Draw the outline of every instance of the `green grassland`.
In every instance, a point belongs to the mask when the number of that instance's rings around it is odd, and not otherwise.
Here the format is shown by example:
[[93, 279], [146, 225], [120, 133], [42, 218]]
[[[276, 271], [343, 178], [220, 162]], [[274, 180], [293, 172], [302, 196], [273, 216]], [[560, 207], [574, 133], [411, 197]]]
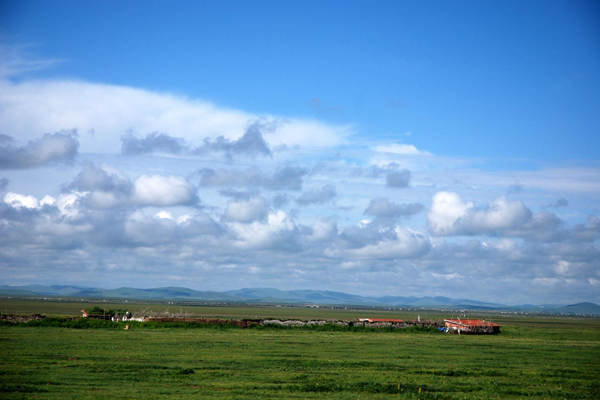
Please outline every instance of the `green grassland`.
[[172, 313], [185, 316], [220, 318], [232, 318], [236, 319], [249, 318], [290, 318], [309, 319], [313, 318], [324, 319], [353, 319], [365, 316], [380, 317], [400, 316], [405, 318], [416, 319], [419, 312], [421, 316], [438, 317], [444, 316], [438, 312], [426, 311], [390, 311], [383, 309], [362, 309], [339, 307], [330, 307], [312, 308], [303, 306], [283, 305], [217, 305], [213, 304], [199, 305], [192, 305], [183, 303], [169, 304], [165, 302], [112, 302], [88, 301], [84, 302], [72, 301], [57, 301], [56, 299], [40, 300], [13, 299], [0, 299], [0, 313], [24, 314], [41, 313], [50, 316], [68, 316], [81, 315], [80, 309], [90, 309], [97, 306], [107, 309], [126, 309], [134, 313]]
[[[494, 319], [502, 324], [502, 334], [494, 336], [463, 336], [403, 330], [371, 332], [346, 330], [326, 331], [299, 329], [207, 327], [191, 329], [146, 327], [142, 324], [134, 324], [131, 329], [80, 329], [0, 325], [0, 398], [62, 399], [89, 398], [196, 398], [219, 399], [234, 398], [359, 399], [418, 398], [428, 399], [549, 398], [571, 399], [600, 398], [600, 320], [592, 318], [541, 317], [496, 315]], [[309, 309], [297, 307], [211, 307], [186, 308], [186, 313], [210, 317], [351, 318], [358, 316], [380, 316], [415, 317], [414, 313], [404, 312]], [[94, 307], [89, 304], [3, 300], [0, 304], [0, 311], [74, 316], [81, 307]], [[135, 304], [143, 309], [179, 311], [180, 306], [151, 304]]]
[[[366, 317], [379, 318], [397, 318], [409, 320], [416, 320], [418, 315], [423, 319], [434, 319], [438, 320], [464, 315], [460, 312], [420, 309], [408, 309], [358, 308], [338, 306], [324, 306], [317, 308], [294, 305], [265, 305], [261, 304], [251, 305], [218, 305], [211, 303], [202, 305], [181, 303], [169, 304], [165, 302], [143, 302], [90, 301], [59, 300], [50, 298], [46, 300], [34, 300], [14, 298], [0, 298], [0, 313], [11, 314], [28, 314], [39, 313], [52, 317], [69, 317], [81, 315], [80, 309], [90, 309], [96, 306], [106, 309], [126, 309], [136, 314], [153, 315], [160, 316], [168, 313], [182, 316], [208, 318], [229, 318], [233, 319], [254, 318], [305, 319], [334, 319], [347, 320]], [[549, 315], [537, 315], [532, 319], [531, 315], [520, 313], [508, 313], [477, 311], [469, 311], [468, 317], [489, 319], [502, 323], [507, 322], [514, 325], [571, 324], [577, 318], [568, 318]], [[589, 319], [578, 319], [584, 321]]]

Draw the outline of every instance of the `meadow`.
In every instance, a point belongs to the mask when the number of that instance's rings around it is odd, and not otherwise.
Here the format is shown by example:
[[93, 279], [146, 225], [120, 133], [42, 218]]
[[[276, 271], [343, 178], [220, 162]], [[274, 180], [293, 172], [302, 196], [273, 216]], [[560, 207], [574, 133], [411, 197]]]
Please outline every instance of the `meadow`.
[[[211, 327], [193, 328], [151, 328], [137, 323], [126, 331], [122, 327], [90, 329], [1, 325], [0, 390], [3, 398], [60, 399], [81, 398], [205, 398], [210, 399], [285, 398], [376, 399], [399, 398], [448, 399], [566, 398], [571, 399], [600, 398], [600, 320], [595, 318], [499, 315], [485, 315], [502, 324], [502, 334], [494, 336], [469, 336], [404, 330], [371, 332], [361, 331], [326, 331], [299, 329]], [[342, 319], [360, 316], [394, 316], [402, 318], [415, 317], [415, 312], [315, 309], [297, 307], [199, 306], [181, 306], [138, 303], [127, 308], [181, 311], [190, 315], [222, 317], [338, 318]], [[89, 304], [14, 300], [0, 301], [0, 312], [38, 312], [55, 316], [77, 315], [78, 309], [94, 306]], [[419, 312], [422, 317], [433, 317], [441, 312]]]

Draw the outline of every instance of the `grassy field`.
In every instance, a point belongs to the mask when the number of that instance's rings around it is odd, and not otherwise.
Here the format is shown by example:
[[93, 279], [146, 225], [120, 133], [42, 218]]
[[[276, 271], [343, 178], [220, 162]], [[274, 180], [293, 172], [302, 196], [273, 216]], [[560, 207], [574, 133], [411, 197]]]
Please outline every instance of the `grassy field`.
[[[28, 314], [39, 313], [53, 317], [72, 317], [81, 315], [80, 309], [90, 309], [96, 306], [106, 309], [126, 309], [134, 313], [150, 315], [161, 315], [168, 313], [192, 317], [241, 319], [245, 318], [328, 319], [334, 319], [347, 320], [366, 317], [379, 318], [397, 318], [409, 320], [415, 320], [419, 315], [424, 319], [435, 319], [439, 320], [461, 315], [455, 311], [445, 312], [437, 310], [408, 310], [362, 309], [338, 307], [331, 307], [311, 308], [302, 306], [244, 305], [200, 305], [168, 304], [164, 302], [158, 302], [152, 303], [131, 301], [127, 302], [93, 301], [80, 302], [74, 301], [58, 301], [53, 299], [43, 300], [33, 300], [10, 298], [0, 299], [0, 313], [11, 314]], [[547, 324], [558, 325], [565, 324], [570, 325], [574, 318], [545, 315], [537, 315], [532, 319], [531, 315], [511, 313], [487, 312], [469, 312], [468, 317], [489, 319], [502, 323], [531, 326]]]
[[[72, 316], [81, 315], [80, 309], [88, 309], [97, 306], [107, 309], [126, 309], [135, 313], [173, 313], [190, 316], [201, 317], [232, 318], [293, 318], [308, 319], [312, 318], [335, 319], [353, 319], [368, 315], [374, 317], [387, 317], [391, 315], [414, 319], [417, 317], [418, 312], [387, 311], [382, 309], [370, 310], [344, 309], [344, 307], [333, 307], [312, 308], [300, 306], [284, 306], [262, 305], [249, 306], [243, 305], [195, 305], [159, 303], [113, 302], [85, 302], [46, 300], [1, 299], [0, 304], [0, 313], [24, 314], [41, 313], [50, 316]], [[439, 312], [424, 311], [420, 314], [439, 317], [443, 316]]]
[[[326, 332], [296, 329], [176, 328], [152, 329], [135, 326], [130, 330], [0, 326], [0, 392], [2, 398], [159, 398], [168, 396], [179, 399], [192, 398], [273, 398], [387, 399], [393, 398], [453, 399], [524, 398], [600, 398], [600, 320], [587, 318], [525, 317], [498, 316], [503, 326], [501, 334], [496, 336], [465, 336], [400, 331], [394, 332]], [[258, 316], [324, 318], [348, 318], [354, 311], [293, 308], [207, 307], [196, 315], [246, 317]], [[2, 301], [2, 311], [25, 305]], [[49, 313], [44, 301], [34, 312]], [[29, 301], [28, 308], [37, 306]], [[50, 305], [59, 308], [66, 304]]]

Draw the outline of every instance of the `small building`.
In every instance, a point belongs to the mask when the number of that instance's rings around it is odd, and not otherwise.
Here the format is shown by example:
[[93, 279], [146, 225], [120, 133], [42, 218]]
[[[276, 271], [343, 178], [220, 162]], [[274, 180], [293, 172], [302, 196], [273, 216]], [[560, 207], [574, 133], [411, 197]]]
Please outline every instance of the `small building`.
[[108, 314], [95, 314], [86, 312], [85, 308], [81, 310], [82, 314], [82, 318], [93, 319], [107, 320], [111, 320], [112, 315]]
[[496, 334], [500, 332], [500, 325], [489, 321], [474, 319], [444, 319], [445, 327], [445, 331], [450, 333], [479, 334]]

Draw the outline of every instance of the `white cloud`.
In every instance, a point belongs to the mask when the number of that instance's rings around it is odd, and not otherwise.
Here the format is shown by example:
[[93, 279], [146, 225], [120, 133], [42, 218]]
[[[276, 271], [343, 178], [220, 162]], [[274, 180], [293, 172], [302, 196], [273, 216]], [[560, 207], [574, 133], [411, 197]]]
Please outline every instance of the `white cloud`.
[[4, 197], [4, 202], [14, 208], [23, 208], [34, 209], [39, 207], [39, 204], [37, 198], [33, 196], [27, 195], [17, 194], [19, 193], [7, 192]]
[[118, 193], [99, 190], [97, 190], [87, 193], [89, 199], [91, 203], [94, 207], [103, 208], [109, 208], [117, 206], [126, 203], [128, 199]]
[[0, 169], [23, 169], [37, 167], [47, 164], [61, 162], [71, 162], [77, 154], [79, 144], [75, 132], [60, 132], [53, 134], [46, 134], [39, 138], [33, 139], [23, 146], [18, 146], [13, 137], [0, 134]]
[[148, 175], [142, 175], [135, 181], [133, 198], [135, 202], [142, 205], [169, 206], [184, 204], [189, 204], [195, 200], [195, 192], [193, 186], [182, 177], [174, 176]]
[[434, 233], [443, 235], [453, 232], [455, 228], [454, 226], [457, 220], [465, 216], [469, 210], [473, 208], [473, 202], [464, 203], [457, 194], [452, 192], [438, 192], [434, 195], [431, 209], [428, 215], [428, 221], [430, 227]]
[[330, 239], [336, 235], [337, 235], [337, 226], [336, 222], [332, 219], [320, 218], [313, 224], [312, 229], [312, 234], [308, 238], [309, 240], [316, 241], [321, 241]]
[[152, 132], [161, 132], [184, 139], [192, 145], [202, 145], [203, 139], [221, 136], [231, 140], [240, 138], [250, 123], [259, 120], [274, 126], [273, 131], [265, 135], [265, 139], [271, 148], [282, 145], [311, 147], [332, 146], [342, 143], [353, 130], [349, 125], [331, 125], [315, 120], [286, 118], [268, 114], [260, 115], [218, 106], [207, 101], [123, 86], [100, 84], [81, 81], [61, 81], [37, 80], [15, 83], [0, 80], [0, 131], [7, 132], [22, 139], [32, 139], [41, 133], [66, 129], [77, 129], [80, 134], [81, 152], [92, 152], [115, 153], [120, 151], [122, 135], [128, 132], [138, 135], [146, 135]]
[[47, 195], [45, 195], [40, 201], [40, 206], [53, 206], [56, 204], [56, 200], [54, 197]]
[[124, 225], [124, 230], [126, 235], [129, 239], [141, 244], [152, 245], [169, 242], [172, 238], [176, 225], [172, 219], [166, 218], [156, 215], [152, 217], [145, 215], [143, 211], [138, 210], [130, 214], [126, 219]]
[[74, 218], [78, 217], [81, 213], [79, 208], [80, 204], [80, 199], [86, 194], [78, 192], [74, 192], [66, 194], [61, 194], [56, 201], [55, 205], [63, 215], [70, 218]]
[[474, 211], [470, 217], [469, 223], [475, 230], [494, 230], [511, 228], [527, 220], [531, 217], [531, 212], [526, 208], [522, 202], [518, 201], [509, 201], [504, 197], [500, 197], [490, 203], [486, 209]]
[[401, 144], [393, 143], [395, 144], [379, 145], [372, 148], [377, 152], [403, 155], [431, 155], [431, 153], [417, 149], [416, 146], [409, 144]]
[[430, 249], [431, 245], [429, 238], [422, 233], [398, 226], [393, 229], [392, 235], [387, 235], [375, 243], [365, 245], [358, 248], [342, 249], [335, 246], [330, 247], [325, 250], [325, 254], [330, 257], [345, 257], [367, 259], [388, 259], [417, 257], [424, 254]]
[[74, 218], [80, 215], [79, 205], [79, 201], [86, 193], [74, 192], [66, 194], [62, 194], [57, 198], [47, 195], [44, 196], [40, 201], [34, 196], [18, 194], [19, 193], [8, 192], [4, 197], [4, 202], [12, 207], [17, 209], [21, 208], [34, 209], [39, 209], [45, 206], [56, 207], [62, 216], [72, 218]]
[[69, 193], [83, 199], [87, 206], [98, 209], [103, 209], [121, 206], [159, 206], [192, 205], [197, 201], [196, 188], [183, 177], [172, 175], [141, 175], [132, 183], [127, 177], [116, 170], [106, 166], [99, 167], [91, 163], [84, 163], [82, 170], [65, 188], [71, 190]]
[[[188, 283], [203, 288], [240, 287], [258, 282], [281, 287], [326, 287], [346, 291], [397, 294], [399, 280], [411, 276], [406, 295], [428, 295], [474, 287], [473, 298], [504, 299], [507, 291], [536, 302], [574, 298], [597, 300], [600, 281], [597, 270], [599, 219], [593, 216], [584, 224], [585, 216], [594, 212], [600, 185], [600, 170], [595, 166], [516, 171], [487, 169], [485, 160], [436, 157], [411, 144], [356, 143], [320, 152], [298, 151], [295, 146], [335, 146], [342, 143], [352, 128], [309, 120], [256, 114], [225, 108], [202, 100], [122, 86], [72, 81], [0, 82], [0, 131], [16, 139], [4, 138], [11, 165], [45, 165], [50, 161], [80, 159], [114, 164], [122, 173], [103, 165], [83, 164], [80, 175], [56, 168], [7, 170], [5, 179], [0, 178], [0, 243], [0, 267], [11, 280], [19, 269], [36, 279], [61, 279], [79, 274], [87, 281], [106, 279], [134, 280], [148, 286], [172, 279], [197, 276]], [[248, 147], [270, 157], [216, 160], [211, 156], [220, 145], [231, 156], [255, 121], [266, 126]], [[146, 156], [133, 159], [115, 155], [81, 155], [46, 133], [75, 128], [79, 134], [72, 137], [84, 152], [103, 152], [128, 154], [173, 153], [173, 158]], [[538, 210], [553, 200], [568, 197], [569, 208], [532, 215], [522, 202], [510, 200], [517, 195]], [[424, 222], [422, 213], [395, 225], [401, 217], [420, 213], [422, 203], [435, 193], [428, 216], [429, 235], [418, 231]], [[524, 190], [489, 202], [517, 181]], [[197, 208], [195, 180], [202, 189], [203, 209]], [[129, 275], [107, 274], [104, 268], [124, 270]], [[287, 211], [269, 211], [269, 202], [263, 196]], [[410, 189], [393, 191], [381, 184], [383, 177], [388, 185]], [[28, 156], [16, 163], [13, 149]], [[318, 205], [335, 198], [339, 207]], [[314, 204], [309, 208], [298, 208], [297, 203]], [[443, 235], [475, 235], [448, 238]], [[571, 283], [581, 286], [564, 290]], [[129, 134], [129, 142], [120, 139]]]
[[501, 197], [491, 202], [485, 208], [477, 209], [472, 202], [463, 202], [457, 193], [450, 192], [437, 192], [433, 197], [432, 206], [428, 214], [428, 220], [429, 226], [433, 233], [439, 235], [462, 234], [476, 234], [496, 232], [521, 227], [533, 217], [530, 211], [521, 201], [509, 201], [505, 197]]
[[570, 266], [570, 262], [563, 260], [559, 260], [556, 264], [554, 268], [555, 272], [560, 275], [564, 275], [568, 274]]
[[236, 237], [236, 246], [243, 248], [248, 248], [257, 249], [277, 247], [279, 245], [284, 246], [289, 245], [288, 239], [292, 239], [292, 235], [296, 227], [294, 223], [286, 213], [280, 210], [268, 214], [266, 222], [255, 221], [249, 224], [237, 223], [230, 223], [229, 225]]
[[225, 216], [228, 220], [247, 223], [258, 219], [262, 219], [266, 214], [268, 209], [265, 198], [260, 197], [256, 197], [245, 201], [233, 201], [228, 204], [225, 212]]
[[172, 214], [167, 211], [163, 210], [160, 211], [155, 214], [155, 216], [156, 218], [163, 219], [173, 220], [173, 218]]

